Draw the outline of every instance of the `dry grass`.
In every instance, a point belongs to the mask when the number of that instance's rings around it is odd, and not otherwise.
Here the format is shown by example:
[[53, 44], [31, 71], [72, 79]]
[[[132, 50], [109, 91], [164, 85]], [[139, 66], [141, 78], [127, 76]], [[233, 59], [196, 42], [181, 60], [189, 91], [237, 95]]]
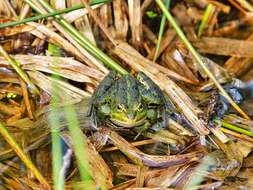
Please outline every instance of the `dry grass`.
[[[61, 15], [90, 41], [114, 60], [122, 68], [132, 74], [142, 71], [154, 81], [165, 93], [175, 117], [169, 119], [168, 127], [155, 134], [148, 132], [135, 141], [133, 131], [126, 130], [122, 132], [103, 126], [93, 129], [87, 116], [90, 98], [97, 86], [110, 69], [94, 54], [77, 40], [57, 19], [49, 18], [31, 22], [17, 26], [0, 29], [0, 44], [13, 59], [19, 63], [18, 67], [40, 91], [39, 95], [32, 93], [27, 81], [22, 80], [22, 75], [16, 72], [4, 56], [0, 57], [0, 115], [2, 134], [0, 141], [0, 187], [4, 189], [49, 189], [53, 187], [51, 143], [50, 134], [51, 126], [48, 120], [52, 108], [49, 104], [53, 95], [58, 98], [57, 105], [61, 140], [66, 143], [65, 148], [69, 148], [70, 154], [68, 159], [64, 161], [65, 189], [93, 189], [97, 188], [114, 190], [207, 189], [229, 189], [237, 187], [253, 188], [252, 152], [253, 137], [220, 126], [212, 121], [217, 104], [218, 91], [202, 68], [198, 64], [172, 27], [166, 22], [159, 50], [156, 54], [157, 40], [162, 12], [153, 0], [114, 0], [110, 2], [90, 7], [86, 0], [56, 0], [51, 4], [54, 9], [62, 9], [82, 3], [87, 7]], [[231, 83], [235, 78], [252, 80], [252, 27], [251, 2], [243, 0], [215, 1], [171, 1], [171, 12], [191, 43], [201, 55], [202, 60], [218, 81], [224, 86]], [[73, 105], [82, 131], [81, 135], [87, 142], [87, 162], [92, 175], [92, 184], [87, 184], [79, 181], [78, 161], [74, 155], [74, 140], [67, 129], [67, 114], [64, 110], [66, 105]], [[34, 15], [26, 1], [4, 0], [0, 2], [0, 23], [4, 23], [26, 18]], [[253, 133], [252, 120], [245, 119], [234, 113], [226, 113], [222, 121]], [[197, 37], [199, 24], [209, 3], [214, 7], [202, 31], [201, 38]], [[242, 108], [252, 119], [252, 101], [246, 99]], [[54, 57], [48, 47], [49, 43], [57, 46], [59, 55]], [[50, 12], [37, 1], [32, 1], [43, 14]], [[13, 145], [9, 134], [15, 139], [17, 146]], [[31, 170], [27, 169], [27, 160]], [[71, 98], [66, 103], [66, 97]], [[156, 62], [152, 61], [156, 55]], [[52, 77], [56, 75], [61, 78]], [[152, 16], [148, 16], [148, 11]]]

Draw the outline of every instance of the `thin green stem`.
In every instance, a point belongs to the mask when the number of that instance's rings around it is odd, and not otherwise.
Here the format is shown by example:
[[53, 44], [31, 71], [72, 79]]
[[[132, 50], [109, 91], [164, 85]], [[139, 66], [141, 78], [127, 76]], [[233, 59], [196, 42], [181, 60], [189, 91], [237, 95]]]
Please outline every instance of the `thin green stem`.
[[[87, 143], [85, 138], [84, 137], [83, 133], [80, 128], [79, 122], [77, 118], [78, 118], [75, 111], [73, 106], [69, 105], [64, 107], [64, 112], [66, 113], [66, 117], [68, 124], [69, 131], [72, 138], [74, 150], [77, 159], [80, 175], [80, 177], [83, 182], [92, 182], [92, 175], [90, 171], [89, 164], [89, 159], [93, 159], [87, 157]], [[68, 101], [67, 99], [66, 97], [66, 101]]]
[[[57, 10], [54, 12], [49, 13], [47, 14], [43, 14], [36, 16], [28, 18], [22, 20], [16, 21], [0, 24], [0, 28], [8, 27], [13, 26], [19, 25], [25, 23], [34, 21], [46, 18], [56, 16], [54, 15], [58, 15], [80, 9], [85, 8], [85, 6], [83, 5], [75, 5], [75, 6], [67, 8], [61, 10]], [[110, 0], [96, 0], [91, 2], [91, 6], [102, 3], [105, 3], [109, 1]]]
[[[59, 15], [55, 15], [56, 20], [61, 26], [65, 28], [68, 33], [84, 48], [90, 53], [92, 54], [100, 60], [108, 67], [117, 71], [122, 74], [128, 74], [128, 72], [124, 69], [116, 62], [98, 48], [78, 31], [69, 23]], [[48, 3], [43, 0], [38, 0], [38, 2], [50, 12], [55, 12], [55, 11]], [[41, 13], [34, 5], [31, 0], [23, 0], [27, 3], [35, 10]]]
[[[52, 82], [52, 86], [53, 92], [51, 102], [51, 107], [52, 109], [49, 115], [49, 120], [51, 127], [52, 148], [52, 162], [53, 178], [54, 190], [63, 190], [64, 188], [64, 176], [65, 175], [61, 174], [61, 169], [63, 165], [62, 156], [61, 142], [60, 131], [60, 126], [59, 115], [58, 115], [60, 111], [56, 104], [59, 103], [59, 102], [57, 94], [59, 94], [59, 90], [60, 91], [55, 83], [56, 82]], [[57, 76], [53, 76], [53, 78], [58, 79]]]
[[[164, 13], [163, 14], [162, 18], [161, 20], [159, 32], [158, 37], [156, 48], [155, 53], [153, 60], [155, 62], [158, 56], [158, 55], [160, 48], [162, 39], [164, 32], [165, 25], [166, 21], [166, 17]], [[170, 0], [165, 0], [165, 5], [166, 9], [168, 9], [170, 4]]]
[[229, 102], [243, 117], [250, 120], [250, 117], [239, 107], [227, 93], [216, 79], [215, 77], [208, 68], [204, 62], [203, 62], [201, 57], [191, 44], [172, 16], [166, 8], [165, 6], [161, 0], [155, 0], [158, 5], [163, 12], [166, 16], [168, 20], [175, 30], [180, 38], [184, 43], [191, 53], [197, 62], [202, 68], [220, 91], [221, 93]]
[[[253, 133], [252, 132], [247, 130], [231, 124], [226, 122], [223, 120], [221, 122], [222, 127], [225, 128], [229, 129], [233, 131], [235, 131], [248, 136], [253, 137]], [[218, 123], [220, 121], [216, 120], [214, 121]]]
[[17, 61], [7, 53], [1, 45], [0, 46], [0, 55], [2, 55], [9, 63], [18, 74], [27, 84], [30, 89], [31, 89], [32, 93], [39, 94], [39, 91], [36, 86], [32, 83], [27, 75], [20, 67], [20, 63]]
[[214, 8], [215, 7], [211, 4], [207, 4], [209, 5], [207, 6], [201, 21], [198, 31], [198, 36], [199, 38], [202, 34], [203, 30], [205, 27], [207, 23], [211, 13], [213, 12]]

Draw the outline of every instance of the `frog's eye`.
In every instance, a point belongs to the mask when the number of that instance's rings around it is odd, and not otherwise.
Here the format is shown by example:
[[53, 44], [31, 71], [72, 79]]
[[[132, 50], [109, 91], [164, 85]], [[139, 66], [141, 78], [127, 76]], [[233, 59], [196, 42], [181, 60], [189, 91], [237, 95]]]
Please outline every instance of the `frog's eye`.
[[143, 105], [141, 104], [139, 104], [137, 108], [137, 111], [140, 112], [143, 110]]
[[124, 111], [124, 107], [123, 106], [119, 104], [117, 107], [117, 111], [122, 112]]

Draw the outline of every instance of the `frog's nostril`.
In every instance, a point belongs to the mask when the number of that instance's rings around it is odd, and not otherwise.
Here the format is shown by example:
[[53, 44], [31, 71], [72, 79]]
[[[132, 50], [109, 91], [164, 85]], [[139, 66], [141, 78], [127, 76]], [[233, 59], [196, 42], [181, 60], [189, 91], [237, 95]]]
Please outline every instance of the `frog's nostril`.
[[134, 114], [130, 113], [128, 115], [128, 119], [131, 120], [135, 119], [134, 118]]

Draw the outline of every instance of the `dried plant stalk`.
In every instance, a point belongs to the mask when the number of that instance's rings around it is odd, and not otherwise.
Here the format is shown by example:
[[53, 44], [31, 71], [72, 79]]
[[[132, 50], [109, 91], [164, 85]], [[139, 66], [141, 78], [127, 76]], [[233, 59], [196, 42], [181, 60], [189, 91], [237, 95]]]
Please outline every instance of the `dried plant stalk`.
[[138, 49], [140, 47], [142, 39], [142, 18], [141, 9], [140, 0], [128, 0], [129, 15], [131, 31], [132, 35], [132, 43], [134, 47]]

